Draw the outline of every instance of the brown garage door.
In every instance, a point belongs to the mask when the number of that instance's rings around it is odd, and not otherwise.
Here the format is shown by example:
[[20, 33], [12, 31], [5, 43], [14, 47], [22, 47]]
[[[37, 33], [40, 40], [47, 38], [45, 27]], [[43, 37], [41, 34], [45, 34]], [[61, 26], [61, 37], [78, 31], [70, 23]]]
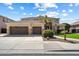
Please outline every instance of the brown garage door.
[[41, 34], [42, 32], [42, 28], [40, 27], [32, 27], [32, 34]]
[[24, 35], [28, 34], [28, 27], [10, 27], [10, 34], [13, 34]]

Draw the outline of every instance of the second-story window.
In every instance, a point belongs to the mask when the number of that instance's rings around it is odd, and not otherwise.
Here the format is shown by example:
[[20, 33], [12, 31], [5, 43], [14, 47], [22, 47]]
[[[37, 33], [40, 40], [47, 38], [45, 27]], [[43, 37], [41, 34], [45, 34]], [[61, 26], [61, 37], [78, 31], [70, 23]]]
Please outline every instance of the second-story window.
[[3, 18], [3, 22], [5, 22], [5, 18]]

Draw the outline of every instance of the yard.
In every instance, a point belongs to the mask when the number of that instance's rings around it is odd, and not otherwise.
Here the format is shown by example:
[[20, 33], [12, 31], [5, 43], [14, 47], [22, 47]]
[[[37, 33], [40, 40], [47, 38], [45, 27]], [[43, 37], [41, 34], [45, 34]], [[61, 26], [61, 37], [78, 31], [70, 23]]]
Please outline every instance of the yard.
[[[67, 39], [68, 38], [79, 39], [79, 34], [66, 34]], [[58, 36], [64, 37], [64, 35], [60, 35]]]

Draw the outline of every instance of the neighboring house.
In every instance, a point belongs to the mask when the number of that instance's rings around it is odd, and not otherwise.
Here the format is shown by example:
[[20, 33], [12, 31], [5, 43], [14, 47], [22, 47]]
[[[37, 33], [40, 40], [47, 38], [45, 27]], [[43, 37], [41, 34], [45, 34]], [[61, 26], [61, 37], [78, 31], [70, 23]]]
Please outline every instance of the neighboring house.
[[14, 21], [12, 20], [11, 19], [0, 15], [0, 33], [6, 33], [7, 29], [6, 28], [6, 24], [5, 23]]
[[[22, 18], [21, 21], [12, 22], [8, 23], [6, 23], [7, 25], [7, 33], [10, 34], [28, 34], [26, 35], [33, 34], [42, 34], [42, 32], [44, 29], [44, 22], [40, 20], [39, 21], [36, 17], [32, 17], [30, 18]], [[53, 24], [53, 30], [56, 30], [56, 26], [58, 25], [55, 25], [59, 23], [59, 20], [52, 20]]]
[[79, 21], [75, 22], [71, 24], [70, 32], [73, 33], [79, 33]]

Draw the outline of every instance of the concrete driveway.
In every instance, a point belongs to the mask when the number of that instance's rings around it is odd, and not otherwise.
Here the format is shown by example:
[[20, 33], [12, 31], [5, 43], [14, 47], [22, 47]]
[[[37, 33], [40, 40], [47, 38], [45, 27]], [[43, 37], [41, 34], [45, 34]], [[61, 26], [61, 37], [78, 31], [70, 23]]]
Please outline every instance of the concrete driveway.
[[43, 44], [43, 40], [41, 36], [8, 36], [2, 37], [1, 35], [0, 40], [0, 54], [14, 53], [29, 53], [27, 52], [32, 53], [39, 53], [43, 52], [44, 49]]
[[37, 54], [35, 55], [40, 54], [48, 54], [46, 55], [50, 54], [54, 54], [52, 55], [59, 54], [79, 54], [78, 50], [79, 52], [79, 43], [75, 44], [65, 42], [57, 41], [56, 42], [53, 38], [54, 41], [43, 41], [42, 37], [40, 36], [33, 36], [35, 35], [31, 36], [26, 36], [22, 35], [24, 36], [20, 35], [9, 35], [11, 36], [7, 35], [9, 36], [3, 35], [1, 35], [0, 38], [0, 55], [3, 54], [7, 54], [5, 55], [10, 54], [8, 55], [13, 54], [11, 55], [15, 54], [13, 55], [19, 54], [17, 55], [22, 54], [20, 55], [25, 54], [25, 55], [28, 54]]

